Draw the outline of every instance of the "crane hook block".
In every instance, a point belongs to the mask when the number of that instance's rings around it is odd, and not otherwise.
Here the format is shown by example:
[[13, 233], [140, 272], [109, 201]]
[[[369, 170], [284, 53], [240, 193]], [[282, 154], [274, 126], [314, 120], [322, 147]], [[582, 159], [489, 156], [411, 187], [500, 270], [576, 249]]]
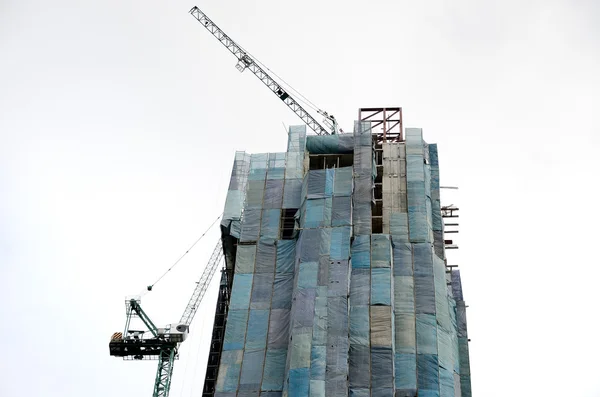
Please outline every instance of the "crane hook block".
[[152, 291], [152, 287], [154, 286], [150, 285], [148, 287], [147, 285], [147, 290], [150, 291]]

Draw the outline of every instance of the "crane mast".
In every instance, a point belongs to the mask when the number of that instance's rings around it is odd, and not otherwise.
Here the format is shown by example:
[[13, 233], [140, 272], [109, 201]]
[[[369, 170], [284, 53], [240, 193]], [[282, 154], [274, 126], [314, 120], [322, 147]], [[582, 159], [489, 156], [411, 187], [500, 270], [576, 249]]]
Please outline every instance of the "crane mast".
[[[109, 344], [110, 355], [122, 358], [126, 360], [135, 360], [154, 359], [158, 360], [158, 365], [153, 392], [153, 397], [168, 397], [170, 388], [174, 362], [178, 357], [178, 350], [181, 343], [186, 340], [189, 331], [189, 327], [196, 313], [206, 291], [217, 269], [223, 258], [223, 252], [221, 240], [219, 239], [205, 268], [184, 311], [179, 323], [170, 324], [163, 328], [157, 328], [141, 307], [139, 298], [133, 298], [126, 300], [126, 322], [123, 334], [119, 332], [114, 333]], [[150, 335], [145, 335], [146, 331], [134, 330], [130, 329], [132, 318], [139, 318], [145, 325]]]
[[[209, 19], [207, 15], [195, 6], [189, 11], [193, 16], [239, 60], [236, 67], [240, 72], [248, 69], [256, 76], [297, 115], [318, 135], [329, 135], [330, 132], [318, 122], [282, 87], [263, 69], [255, 62], [253, 58], [213, 22]], [[319, 109], [318, 113], [324, 116], [328, 122], [332, 124], [331, 133], [335, 134], [337, 129], [337, 123], [334, 117]]]

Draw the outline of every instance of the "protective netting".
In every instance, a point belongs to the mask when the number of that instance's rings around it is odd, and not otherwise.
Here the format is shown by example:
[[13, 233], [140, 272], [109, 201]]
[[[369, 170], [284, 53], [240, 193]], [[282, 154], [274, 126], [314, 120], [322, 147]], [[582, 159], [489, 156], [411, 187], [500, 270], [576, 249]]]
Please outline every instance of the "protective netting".
[[229, 234], [236, 238], [239, 238], [241, 228], [240, 224], [246, 196], [246, 189], [248, 181], [248, 176], [250, 168], [250, 162], [251, 156], [243, 152], [236, 152], [233, 166], [223, 214], [221, 224], [226, 230], [229, 230]]
[[[408, 397], [412, 396], [471, 397], [466, 311], [459, 271], [446, 272], [439, 188], [439, 170], [437, 146], [423, 142], [421, 129], [406, 129], [406, 142], [382, 144], [382, 233], [373, 235], [372, 214], [377, 167], [370, 122], [357, 122], [353, 134], [334, 136], [306, 136], [305, 127], [290, 127], [287, 152], [249, 155], [241, 152], [236, 155], [225, 212], [230, 235], [238, 238], [233, 282], [215, 396], [323, 397], [330, 396]], [[353, 165], [349, 167], [309, 170], [308, 154], [353, 154]], [[290, 220], [295, 233], [283, 236], [282, 227]]]
[[348, 300], [350, 281], [350, 241], [352, 233], [352, 208], [351, 195], [352, 187], [351, 168], [309, 170], [305, 176], [302, 201], [298, 216], [298, 223], [300, 232], [296, 247], [297, 251], [290, 326], [291, 342], [288, 348], [287, 377], [284, 389], [288, 396], [347, 396], [348, 390], [349, 319], [348, 314]]

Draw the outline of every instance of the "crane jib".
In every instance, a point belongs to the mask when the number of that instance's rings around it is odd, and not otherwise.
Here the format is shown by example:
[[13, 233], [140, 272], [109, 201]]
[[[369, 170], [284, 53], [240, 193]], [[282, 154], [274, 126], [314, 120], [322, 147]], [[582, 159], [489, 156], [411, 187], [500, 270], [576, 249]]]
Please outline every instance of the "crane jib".
[[[196, 19], [223, 45], [238, 58], [239, 63], [235, 66], [241, 72], [247, 68], [279, 97], [286, 105], [312, 129], [319, 135], [329, 135], [330, 132], [324, 127], [307, 111], [294, 99], [294, 97], [281, 88], [271, 76], [256, 63], [249, 54], [232, 39], [228, 36], [196, 6], [190, 10], [191, 15]], [[331, 133], [336, 133], [333, 125]]]

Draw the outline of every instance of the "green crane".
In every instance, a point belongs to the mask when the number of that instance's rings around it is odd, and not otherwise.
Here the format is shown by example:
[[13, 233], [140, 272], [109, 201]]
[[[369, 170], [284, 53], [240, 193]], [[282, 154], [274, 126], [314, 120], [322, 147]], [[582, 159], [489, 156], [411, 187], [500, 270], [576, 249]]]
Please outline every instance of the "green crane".
[[[179, 345], [186, 340], [189, 332], [189, 327], [195, 315], [205, 293], [217, 269], [223, 258], [223, 251], [220, 238], [203, 273], [178, 323], [171, 324], [158, 329], [141, 307], [139, 297], [126, 299], [126, 322], [124, 332], [113, 333], [109, 345], [110, 355], [123, 358], [125, 360], [158, 360], [158, 366], [154, 386], [153, 397], [167, 397], [169, 394], [174, 362], [178, 357]], [[133, 318], [139, 318], [148, 330], [133, 330], [129, 328]]]

